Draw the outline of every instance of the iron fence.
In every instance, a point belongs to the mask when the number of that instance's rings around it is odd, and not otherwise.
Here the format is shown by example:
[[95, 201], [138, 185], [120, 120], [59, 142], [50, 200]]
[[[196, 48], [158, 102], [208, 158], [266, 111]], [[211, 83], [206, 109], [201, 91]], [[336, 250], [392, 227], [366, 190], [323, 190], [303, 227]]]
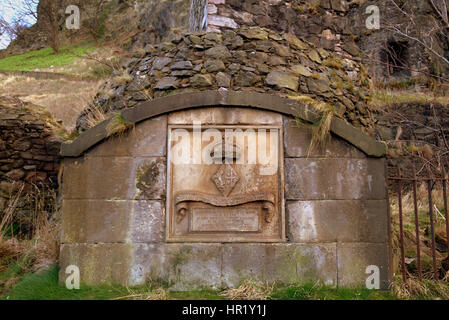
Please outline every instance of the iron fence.
[[[449, 270], [442, 270], [438, 266], [439, 262], [437, 256], [437, 245], [435, 233], [435, 214], [438, 213], [445, 219], [445, 246], [444, 251], [439, 243], [439, 251], [449, 253], [449, 243], [448, 239], [449, 231], [448, 208], [447, 187], [449, 181], [446, 173], [445, 166], [441, 165], [439, 171], [432, 170], [427, 166], [423, 166], [419, 171], [419, 176], [414, 164], [407, 170], [400, 169], [400, 166], [389, 167], [389, 185], [390, 197], [396, 197], [398, 217], [393, 217], [398, 219], [399, 229], [400, 270], [402, 274], [403, 283], [406, 283], [409, 273], [406, 266], [406, 260], [404, 232], [404, 211], [403, 206], [404, 196], [404, 192], [408, 192], [412, 199], [411, 204], [414, 211], [410, 215], [414, 221], [414, 233], [416, 249], [416, 258], [417, 276], [421, 281], [423, 278], [422, 253], [421, 230], [423, 224], [430, 228], [430, 248], [432, 259], [431, 268], [432, 270], [430, 278], [437, 280]], [[433, 191], [436, 190], [442, 191], [444, 214], [434, 205]], [[420, 218], [420, 208], [418, 201], [428, 202], [428, 208], [425, 209], [427, 217], [427, 222]], [[418, 186], [428, 189], [426, 193], [418, 195]]]

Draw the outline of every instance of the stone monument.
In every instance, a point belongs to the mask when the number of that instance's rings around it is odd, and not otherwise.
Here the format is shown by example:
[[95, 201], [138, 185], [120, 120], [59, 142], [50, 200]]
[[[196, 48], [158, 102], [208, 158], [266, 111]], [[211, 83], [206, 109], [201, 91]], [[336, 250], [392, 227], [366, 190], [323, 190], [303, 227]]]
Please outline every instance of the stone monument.
[[[107, 120], [87, 130], [71, 143], [62, 145], [61, 153], [64, 158], [60, 282], [64, 283], [66, 266], [73, 265], [80, 267], [82, 284], [114, 283], [140, 286], [150, 279], [166, 283], [174, 290], [235, 287], [247, 278], [262, 282], [288, 284], [321, 283], [331, 286], [364, 286], [372, 266], [378, 267], [381, 288], [388, 288], [391, 279], [390, 226], [385, 176], [385, 145], [369, 137], [371, 120], [364, 93], [366, 82], [360, 65], [356, 60], [343, 59], [294, 35], [255, 27], [209, 33], [188, 33], [170, 42], [149, 48], [146, 56], [134, 59], [127, 70], [133, 80], [125, 84], [112, 77], [101, 89], [109, 95], [99, 93], [94, 102], [106, 111], [113, 111]], [[333, 111], [329, 124], [328, 143], [311, 147], [315, 127], [325, 117], [315, 106], [324, 103]], [[130, 129], [119, 134], [114, 129], [117, 117]], [[79, 119], [78, 128], [85, 129], [87, 110]]]

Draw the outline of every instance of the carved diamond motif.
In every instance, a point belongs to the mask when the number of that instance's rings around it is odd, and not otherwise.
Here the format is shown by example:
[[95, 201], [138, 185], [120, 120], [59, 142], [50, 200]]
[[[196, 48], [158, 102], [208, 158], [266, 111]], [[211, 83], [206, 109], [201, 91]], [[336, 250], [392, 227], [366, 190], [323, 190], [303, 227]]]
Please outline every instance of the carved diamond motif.
[[226, 197], [230, 194], [232, 190], [240, 179], [237, 172], [228, 164], [221, 166], [219, 170], [212, 176], [212, 180], [215, 184], [218, 190]]

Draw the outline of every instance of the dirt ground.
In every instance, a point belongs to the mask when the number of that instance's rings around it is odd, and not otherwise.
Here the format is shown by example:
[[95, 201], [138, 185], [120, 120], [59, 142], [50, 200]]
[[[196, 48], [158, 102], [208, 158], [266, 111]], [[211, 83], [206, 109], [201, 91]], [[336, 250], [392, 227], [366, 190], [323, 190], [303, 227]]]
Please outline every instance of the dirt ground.
[[24, 101], [33, 103], [46, 108], [54, 115], [56, 119], [62, 120], [63, 124], [68, 130], [72, 130], [75, 126], [77, 117], [96, 93], [102, 81], [72, 81], [64, 79], [58, 80], [42, 80], [29, 77], [0, 75], [0, 96], [10, 96], [19, 98]]

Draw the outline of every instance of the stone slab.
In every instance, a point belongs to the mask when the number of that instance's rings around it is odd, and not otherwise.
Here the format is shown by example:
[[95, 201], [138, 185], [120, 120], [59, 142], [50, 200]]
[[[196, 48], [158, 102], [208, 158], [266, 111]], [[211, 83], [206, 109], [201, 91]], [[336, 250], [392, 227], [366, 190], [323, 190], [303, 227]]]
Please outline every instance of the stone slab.
[[203, 125], [217, 124], [228, 125], [275, 125], [277, 126], [282, 125], [282, 115], [277, 113], [246, 108], [220, 107], [216, 108], [208, 108], [194, 109], [177, 112], [172, 113], [168, 115], [168, 125], [178, 125], [193, 124], [193, 121], [199, 121]]
[[389, 221], [387, 213], [387, 202], [384, 200], [368, 200], [364, 201], [348, 200], [331, 200], [329, 201], [291, 201], [287, 202], [288, 232], [288, 239], [293, 242], [363, 242], [384, 243], [388, 241], [388, 225]]
[[371, 158], [363, 159], [315, 159], [289, 158], [285, 160], [285, 192], [287, 200], [379, 200], [386, 199], [385, 171], [384, 160]]
[[222, 287], [221, 279], [222, 261], [222, 244], [165, 244], [137, 244], [133, 245], [132, 262], [130, 277], [130, 283], [137, 285], [142, 285], [151, 279], [153, 281], [161, 281], [166, 283], [170, 286], [170, 290], [178, 291], [191, 290], [195, 290], [205, 288], [213, 288], [217, 289]]
[[165, 267], [168, 271], [168, 282], [172, 285], [171, 289], [177, 291], [201, 289], [202, 288], [211, 288], [216, 289], [221, 288], [222, 256], [222, 244], [166, 244], [165, 249], [165, 258], [164, 256]]
[[163, 205], [160, 201], [149, 201], [145, 200], [139, 201], [117, 200], [64, 200], [62, 207], [62, 228], [61, 243], [123, 243], [132, 241], [133, 243], [146, 242], [162, 242], [165, 237], [164, 233], [165, 227], [165, 209]]
[[139, 243], [162, 242], [165, 240], [165, 203], [158, 201], [144, 201], [135, 201], [132, 213], [132, 219], [130, 231], [131, 233], [131, 241], [134, 243]]
[[386, 243], [382, 244], [364, 243], [341, 243], [337, 245], [338, 259], [338, 283], [339, 287], [355, 287], [359, 288], [366, 287], [366, 279], [370, 276], [366, 272], [366, 268], [371, 265], [379, 266], [380, 272], [380, 289], [389, 289], [390, 280], [389, 259], [389, 245]]
[[142, 158], [120, 157], [83, 157], [85, 158], [66, 159], [64, 163], [63, 188], [64, 199], [94, 199], [117, 200], [160, 200], [165, 198], [166, 174], [165, 158]]
[[252, 279], [256, 281], [267, 283], [296, 284], [304, 284], [320, 282], [330, 286], [336, 286], [337, 282], [336, 255], [336, 244], [315, 244], [317, 245], [303, 244], [225, 244], [223, 254], [223, 285], [227, 287], [237, 287], [244, 279]]
[[60, 284], [64, 284], [67, 276], [65, 273], [66, 268], [71, 265], [77, 266], [80, 270], [80, 280], [82, 284], [88, 285], [117, 284], [127, 285], [129, 281], [129, 273], [131, 269], [131, 244], [62, 244], [60, 254], [60, 265], [59, 280]]
[[284, 121], [284, 147], [285, 157], [300, 158], [354, 158], [361, 159], [366, 158], [365, 154], [355, 147], [342, 139], [332, 134], [328, 142], [323, 146], [316, 146], [309, 150], [309, 148], [312, 136], [311, 129], [293, 119], [290, 119], [286, 117]]
[[62, 206], [62, 233], [61, 240], [62, 244], [69, 243], [114, 243], [125, 242], [129, 237], [128, 233], [130, 225], [131, 213], [133, 209], [133, 203], [130, 201], [115, 201], [93, 200], [64, 200]]
[[92, 285], [116, 283], [127, 285], [141, 285], [150, 279], [154, 281], [163, 281], [169, 284], [172, 290], [192, 290], [208, 288], [238, 287], [244, 279], [252, 279], [263, 283], [302, 284], [319, 282], [331, 286], [348, 287], [363, 287], [368, 276], [365, 272], [367, 265], [378, 265], [381, 272], [381, 288], [385, 289], [389, 285], [388, 244], [356, 243], [296, 244], [177, 244], [65, 244], [61, 245], [60, 272], [60, 284], [65, 282], [65, 269], [69, 264], [80, 267], [82, 283]]
[[132, 251], [132, 258], [129, 282], [132, 286], [143, 285], [149, 281], [160, 281], [167, 282], [170, 270], [170, 266], [167, 267], [165, 251], [165, 244], [161, 243], [156, 244], [154, 243], [143, 244], [142, 242], [137, 244], [133, 244]]
[[167, 126], [167, 116], [162, 116], [141, 122], [122, 136], [116, 137], [111, 137], [106, 139], [100, 144], [94, 147], [88, 154], [90, 156], [110, 156], [108, 157], [117, 156], [150, 157], [162, 157], [166, 156]]

